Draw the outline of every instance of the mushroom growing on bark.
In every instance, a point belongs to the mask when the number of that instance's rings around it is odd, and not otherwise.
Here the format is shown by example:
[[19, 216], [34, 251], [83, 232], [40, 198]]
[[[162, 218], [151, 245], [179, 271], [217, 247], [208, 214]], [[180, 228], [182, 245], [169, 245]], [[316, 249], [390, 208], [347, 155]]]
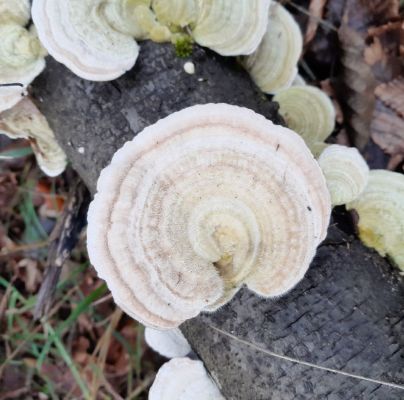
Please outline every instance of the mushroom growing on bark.
[[137, 43], [130, 35], [119, 32], [110, 25], [103, 11], [103, 0], [33, 0], [32, 17], [38, 31], [39, 38], [44, 46], [55, 59], [65, 65], [77, 75], [85, 79], [97, 81], [103, 81], [112, 80], [120, 76], [133, 67], [138, 56], [139, 50]]
[[149, 400], [225, 400], [221, 394], [217, 386], [209, 376], [201, 361], [197, 360], [192, 360], [188, 358], [174, 358], [166, 363], [159, 369], [154, 382], [149, 391]]
[[46, 53], [39, 41], [34, 29], [28, 30], [14, 22], [0, 23], [0, 84], [17, 84], [13, 86], [0, 86], [0, 112], [8, 109], [12, 107], [20, 101], [25, 93], [27, 87], [43, 70], [45, 66], [45, 62], [44, 57]]
[[203, 311], [216, 309], [230, 300], [243, 284], [260, 295], [267, 297], [282, 295], [294, 287], [302, 278], [327, 230], [331, 208], [329, 194], [322, 172], [302, 139], [289, 129], [276, 125], [250, 110], [225, 104], [209, 104], [190, 107], [167, 117], [147, 128], [119, 150], [99, 177], [96, 194], [88, 212], [88, 250], [91, 261], [101, 278], [105, 279], [116, 301], [128, 314], [148, 326], [160, 328], [172, 328]]
[[266, 93], [274, 93], [291, 85], [296, 76], [298, 71], [297, 64], [303, 49], [303, 40], [300, 28], [294, 18], [283, 6], [278, 3], [273, 3], [270, 8], [269, 13], [269, 19], [267, 29], [262, 41], [256, 51], [252, 54], [242, 59], [242, 63], [254, 81], [261, 90]]
[[279, 112], [285, 120], [289, 128], [300, 134], [316, 157], [323, 151], [326, 146], [324, 142], [334, 129], [335, 125], [335, 110], [331, 100], [323, 91], [313, 86], [304, 85], [302, 86], [294, 86], [280, 91], [274, 96], [273, 100], [279, 103]]
[[359, 218], [358, 225], [359, 235], [364, 244], [377, 250], [380, 255], [389, 257], [400, 269], [404, 270], [404, 175], [390, 171], [380, 170], [371, 170], [369, 176], [369, 181], [364, 191], [359, 198], [354, 201], [347, 204], [347, 209], [351, 210], [355, 210]]
[[13, 22], [23, 26], [27, 24], [30, 18], [30, 0], [0, 0], [0, 24]]
[[11, 109], [0, 113], [0, 133], [4, 134], [13, 139], [21, 138], [29, 140], [35, 154], [39, 167], [49, 176], [56, 176], [63, 172], [67, 164], [66, 155], [59, 146], [54, 136], [53, 132], [50, 128], [46, 119], [30, 99], [27, 96]]
[[189, 354], [192, 350], [189, 343], [180, 330], [181, 329], [176, 328], [164, 331], [146, 327], [145, 330], [145, 340], [148, 345], [155, 351], [165, 357], [169, 358], [180, 357], [184, 357]]
[[191, 31], [191, 35], [198, 44], [209, 48], [222, 55], [227, 56], [247, 55], [252, 53], [256, 50], [264, 35], [268, 24], [268, 12], [271, 0], [199, 0], [197, 3], [197, 17]]
[[318, 159], [319, 164], [327, 181], [327, 186], [330, 191], [332, 206], [342, 205], [352, 201], [359, 197], [365, 188], [367, 184], [369, 176], [369, 168], [366, 162], [357, 149], [339, 145], [330, 145], [323, 151]]

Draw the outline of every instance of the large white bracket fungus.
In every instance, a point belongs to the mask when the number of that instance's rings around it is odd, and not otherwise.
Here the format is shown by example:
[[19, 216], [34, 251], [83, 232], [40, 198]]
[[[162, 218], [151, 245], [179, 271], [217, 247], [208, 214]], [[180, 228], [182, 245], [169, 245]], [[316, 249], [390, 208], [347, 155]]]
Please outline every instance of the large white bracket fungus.
[[324, 142], [327, 137], [331, 134], [335, 126], [335, 110], [331, 100], [323, 91], [313, 86], [306, 85], [304, 86], [294, 86], [280, 91], [274, 96], [273, 100], [279, 103], [280, 108], [279, 112], [285, 120], [289, 128], [300, 134], [314, 154], [317, 156], [323, 151], [326, 146]]
[[0, 0], [0, 24], [7, 23], [16, 23], [21, 26], [25, 26], [29, 22], [30, 16], [30, 0]]
[[149, 391], [149, 400], [225, 400], [221, 394], [217, 386], [209, 376], [201, 361], [197, 360], [192, 360], [188, 358], [174, 358], [166, 363], [159, 369], [154, 382]]
[[167, 330], [159, 330], [147, 327], [145, 329], [145, 340], [148, 345], [155, 351], [165, 357], [169, 358], [180, 357], [184, 357], [189, 354], [192, 350], [189, 343], [182, 333], [178, 328]]
[[103, 0], [33, 0], [32, 17], [37, 28], [39, 37], [43, 45], [54, 58], [65, 65], [77, 75], [85, 79], [100, 81], [113, 80], [132, 68], [138, 56], [139, 48], [135, 40], [129, 35], [116, 31], [109, 23], [103, 11]]
[[45, 66], [44, 56], [46, 52], [42, 47], [34, 29], [29, 31], [15, 22], [8, 23], [0, 23], [0, 84], [6, 84], [17, 83], [21, 85], [0, 87], [0, 112], [8, 109], [12, 107], [20, 101], [25, 93], [27, 87], [43, 70]]
[[266, 93], [275, 93], [280, 90], [290, 87], [298, 72], [297, 64], [302, 52], [303, 46], [303, 38], [299, 27], [293, 16], [279, 3], [273, 3], [270, 8], [269, 13], [269, 20], [266, 32], [257, 50], [252, 54], [243, 58], [242, 63], [254, 81], [261, 90]]
[[243, 283], [262, 296], [279, 296], [293, 288], [303, 277], [319, 244], [326, 235], [330, 212], [330, 197], [323, 174], [303, 140], [289, 129], [276, 125], [250, 110], [224, 104], [209, 104], [191, 107], [171, 115], [144, 130], [115, 154], [110, 165], [101, 172], [97, 187], [98, 192], [90, 206], [88, 217], [88, 250], [91, 261], [101, 277], [107, 281], [115, 300], [127, 313], [146, 325], [159, 328], [171, 328], [205, 310], [213, 310], [230, 300]]
[[359, 217], [358, 226], [360, 238], [367, 246], [374, 248], [383, 256], [389, 256], [392, 260], [400, 269], [404, 270], [404, 175], [398, 173], [382, 170], [371, 170], [369, 176], [369, 182], [364, 191], [359, 198], [347, 205], [347, 209], [354, 209], [357, 213]]
[[53, 132], [50, 128], [45, 117], [40, 112], [31, 100], [28, 97], [23, 99], [11, 109], [0, 113], [0, 133], [4, 134], [13, 139], [22, 138], [29, 140], [34, 152], [39, 166], [48, 176], [56, 176], [64, 171], [67, 162], [65, 154], [57, 143]]
[[191, 34], [195, 41], [202, 46], [207, 47], [222, 55], [227, 56], [248, 55], [256, 50], [264, 35], [268, 24], [268, 12], [271, 0], [197, 0], [198, 15]]
[[369, 176], [369, 168], [366, 162], [357, 149], [339, 145], [330, 145], [323, 151], [318, 159], [319, 164], [327, 181], [327, 186], [330, 192], [332, 205], [342, 205], [352, 201], [359, 197], [365, 188], [367, 184]]

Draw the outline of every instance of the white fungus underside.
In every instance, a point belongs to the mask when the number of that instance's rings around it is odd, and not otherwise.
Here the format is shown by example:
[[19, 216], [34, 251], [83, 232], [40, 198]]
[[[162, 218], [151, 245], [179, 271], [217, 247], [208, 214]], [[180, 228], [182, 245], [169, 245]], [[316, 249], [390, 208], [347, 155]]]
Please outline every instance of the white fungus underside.
[[184, 358], [176, 358], [166, 363], [159, 369], [154, 382], [149, 391], [149, 400], [225, 400], [216, 385], [208, 375], [201, 361]]
[[[263, 117], [247, 109], [221, 104], [191, 107], [168, 117], [147, 128], [115, 154], [110, 165], [102, 171], [97, 187], [97, 193], [88, 213], [88, 249], [91, 261], [101, 277], [106, 280], [117, 303], [129, 314], [146, 325], [162, 328], [172, 328], [203, 310], [219, 306], [230, 299], [243, 283], [259, 294], [265, 296], [278, 296], [291, 289], [304, 275], [319, 243], [325, 236], [330, 210], [329, 195], [320, 169], [300, 137], [288, 129], [274, 125]], [[214, 264], [228, 251], [233, 255], [233, 268], [221, 270], [223, 280]]]

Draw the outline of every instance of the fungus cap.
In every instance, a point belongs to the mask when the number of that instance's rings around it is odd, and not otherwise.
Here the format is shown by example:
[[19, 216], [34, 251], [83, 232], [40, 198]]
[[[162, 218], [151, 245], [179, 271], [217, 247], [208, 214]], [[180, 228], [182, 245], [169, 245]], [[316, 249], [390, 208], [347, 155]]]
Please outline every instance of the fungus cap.
[[177, 26], [182, 28], [196, 21], [198, 10], [197, 0], [152, 0], [152, 6], [154, 11], [159, 21], [162, 23], [169, 25]]
[[366, 245], [375, 249], [383, 256], [389, 256], [400, 269], [404, 271], [404, 175], [394, 172], [383, 170], [371, 170], [369, 174], [369, 181], [363, 193], [355, 200], [346, 205], [348, 210], [354, 209], [357, 213], [359, 218], [358, 225], [359, 235], [361, 239]]
[[367, 184], [369, 176], [369, 168], [366, 162], [357, 149], [339, 145], [330, 145], [322, 152], [318, 160], [320, 166], [326, 179], [327, 185], [330, 192], [332, 205], [342, 205], [352, 201], [359, 197], [365, 188]]
[[14, 22], [4, 24], [0, 24], [0, 84], [7, 84], [16, 83], [19, 85], [0, 87], [0, 112], [11, 108], [21, 100], [26, 91], [26, 87], [42, 72], [45, 67], [45, 62], [44, 58], [45, 52], [37, 38], [35, 30], [28, 30]]
[[0, 24], [5, 23], [15, 22], [21, 26], [23, 26], [27, 24], [30, 18], [30, 0], [0, 0]]
[[329, 97], [321, 90], [313, 86], [306, 85], [304, 86], [294, 86], [280, 91], [274, 96], [273, 100], [279, 103], [279, 112], [285, 120], [289, 128], [300, 134], [314, 154], [318, 156], [325, 146], [322, 142], [333, 132], [335, 125], [335, 109]]
[[88, 217], [88, 250], [91, 262], [110, 288], [116, 302], [129, 314], [146, 325], [159, 328], [173, 328], [204, 310], [213, 310], [228, 302], [243, 283], [262, 296], [279, 296], [294, 287], [304, 275], [320, 243], [326, 234], [331, 206], [329, 195], [321, 170], [301, 138], [289, 129], [276, 125], [250, 110], [225, 104], [209, 104], [190, 107], [163, 119], [144, 130], [115, 154], [110, 165], [102, 171], [97, 186], [98, 191], [90, 207]]
[[57, 176], [63, 172], [67, 164], [66, 155], [57, 143], [53, 132], [50, 128], [46, 119], [30, 99], [27, 97], [20, 101], [12, 108], [0, 113], [0, 133], [4, 134], [13, 139], [22, 138], [29, 140], [35, 154], [39, 167], [49, 176]]
[[202, 46], [207, 47], [222, 55], [227, 56], [245, 55], [250, 54], [256, 50], [264, 35], [267, 27], [268, 21], [267, 15], [271, 0], [197, 0], [198, 15], [193, 28], [191, 34], [195, 41]]
[[265, 93], [275, 93], [280, 90], [290, 87], [297, 74], [297, 64], [302, 52], [303, 46], [303, 40], [300, 28], [292, 15], [283, 6], [278, 3], [273, 3], [270, 8], [269, 13], [269, 19], [266, 32], [259, 46], [253, 54], [243, 58], [242, 63], [258, 87]]
[[113, 80], [132, 68], [136, 61], [139, 51], [138, 45], [131, 36], [118, 32], [110, 26], [103, 12], [102, 0], [33, 0], [32, 17], [37, 28], [39, 37], [43, 45], [54, 58], [65, 65], [78, 76], [88, 80], [99, 81]]
[[166, 363], [159, 369], [154, 382], [149, 391], [149, 400], [225, 400], [216, 385], [207, 373], [201, 361], [197, 360], [192, 360], [188, 358], [174, 358]]
[[145, 340], [148, 345], [155, 351], [165, 357], [169, 358], [180, 357], [184, 357], [189, 354], [192, 350], [187, 340], [182, 333], [178, 328], [163, 331], [147, 327], [145, 329]]

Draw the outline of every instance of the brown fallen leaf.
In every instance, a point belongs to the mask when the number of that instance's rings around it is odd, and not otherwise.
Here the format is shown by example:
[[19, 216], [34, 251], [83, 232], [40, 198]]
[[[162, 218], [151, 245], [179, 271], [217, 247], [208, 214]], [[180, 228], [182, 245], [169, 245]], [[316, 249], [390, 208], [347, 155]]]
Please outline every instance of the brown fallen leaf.
[[330, 97], [334, 106], [336, 118], [336, 122], [340, 124], [344, 123], [344, 119], [342, 109], [337, 97], [335, 90], [330, 81], [330, 79], [327, 79], [320, 82], [321, 89]]
[[311, 0], [308, 11], [310, 16], [308, 24], [306, 30], [304, 40], [304, 47], [306, 48], [311, 43], [315, 36], [319, 25], [319, 21], [323, 18], [325, 7], [328, 0]]
[[364, 51], [366, 46], [364, 37], [344, 23], [339, 30], [339, 38], [342, 50], [341, 63], [343, 68], [342, 79], [342, 85], [337, 90], [340, 102], [344, 112], [347, 125], [347, 130], [353, 143], [361, 150], [365, 147], [369, 140], [370, 136], [370, 125], [375, 103], [374, 89], [377, 85], [370, 67], [364, 60]]
[[376, 105], [371, 126], [371, 136], [375, 143], [382, 148], [384, 152], [392, 156], [388, 165], [388, 169], [394, 170], [404, 159], [404, 119], [400, 117], [391, 109], [385, 105], [382, 101], [378, 99]]
[[388, 83], [379, 85], [376, 87], [375, 92], [376, 97], [381, 100], [384, 104], [396, 112], [399, 116], [404, 117], [404, 77], [400, 77]]

